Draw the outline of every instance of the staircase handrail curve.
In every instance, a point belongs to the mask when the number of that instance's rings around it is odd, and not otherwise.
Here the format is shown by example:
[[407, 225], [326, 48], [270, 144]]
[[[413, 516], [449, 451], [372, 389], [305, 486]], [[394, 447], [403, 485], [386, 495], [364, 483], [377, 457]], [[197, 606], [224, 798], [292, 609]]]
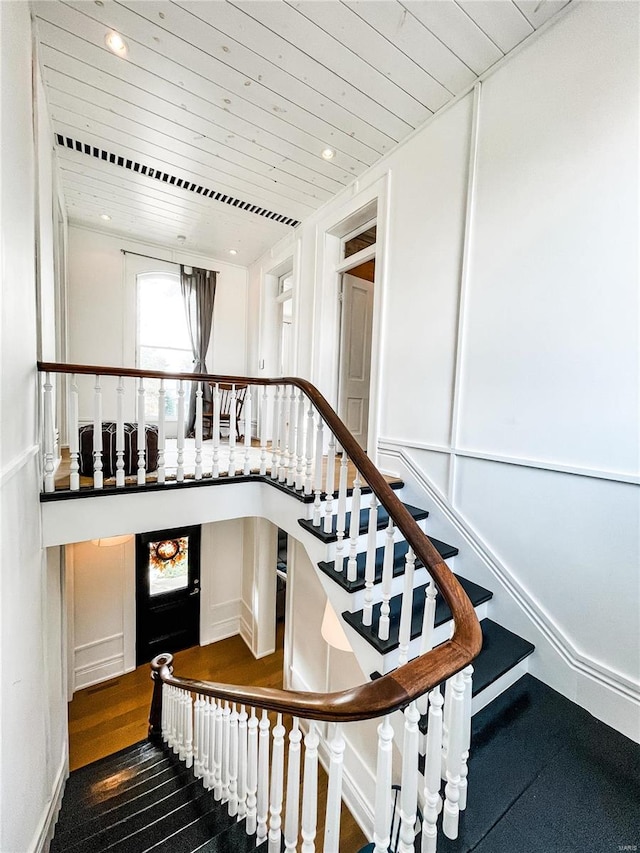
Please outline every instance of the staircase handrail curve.
[[184, 380], [191, 382], [242, 384], [268, 386], [293, 385], [305, 393], [352, 462], [426, 569], [451, 610], [454, 626], [452, 637], [431, 650], [378, 679], [346, 690], [330, 693], [318, 693], [207, 682], [174, 676], [170, 666], [172, 656], [158, 655], [152, 663], [152, 675], [163, 682], [204, 695], [250, 706], [255, 706], [304, 718], [337, 722], [355, 721], [383, 716], [402, 708], [464, 668], [479, 654], [482, 646], [482, 631], [472, 604], [462, 587], [433, 545], [321, 392], [308, 380], [297, 377], [260, 378], [247, 376], [168, 372], [143, 369], [71, 364], [37, 361], [39, 372]]

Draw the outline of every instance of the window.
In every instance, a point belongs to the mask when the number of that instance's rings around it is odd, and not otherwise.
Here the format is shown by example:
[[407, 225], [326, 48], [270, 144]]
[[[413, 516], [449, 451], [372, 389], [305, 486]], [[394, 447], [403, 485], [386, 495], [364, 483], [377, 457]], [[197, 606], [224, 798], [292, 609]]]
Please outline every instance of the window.
[[[176, 372], [191, 372], [193, 368], [193, 355], [178, 274], [166, 272], [137, 274], [137, 360], [139, 368]], [[150, 419], [158, 419], [158, 395], [160, 380], [147, 380], [144, 385], [147, 391], [145, 413]], [[165, 380], [165, 419], [177, 420], [177, 380]]]
[[278, 294], [277, 301], [279, 305], [279, 372], [281, 376], [288, 375], [292, 372], [291, 357], [291, 334], [293, 317], [292, 312], [292, 292], [293, 273], [290, 271], [278, 277]]

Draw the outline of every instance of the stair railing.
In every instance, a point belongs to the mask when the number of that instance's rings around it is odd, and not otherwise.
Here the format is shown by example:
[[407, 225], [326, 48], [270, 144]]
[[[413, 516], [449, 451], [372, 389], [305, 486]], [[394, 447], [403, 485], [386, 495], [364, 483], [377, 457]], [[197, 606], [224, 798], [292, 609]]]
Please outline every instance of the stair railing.
[[[470, 701], [469, 664], [481, 650], [481, 630], [470, 600], [433, 545], [318, 389], [306, 380], [292, 377], [265, 379], [38, 362], [42, 383], [42, 462], [44, 494], [55, 492], [56, 453], [55, 396], [67, 392], [68, 427], [69, 467], [69, 492], [82, 492], [80, 473], [90, 474], [90, 490], [126, 489], [128, 480], [140, 488], [151, 482], [156, 488], [170, 481], [258, 477], [313, 498], [312, 525], [336, 536], [334, 569], [354, 581], [363, 484], [371, 489], [367, 545], [364, 618], [371, 623], [378, 519], [383, 508], [388, 515], [382, 573], [382, 600], [378, 631], [381, 640], [388, 638], [394, 540], [398, 530], [409, 544], [405, 568], [409, 577], [417, 560], [425, 567], [433, 583], [427, 588], [421, 655], [409, 661], [411, 593], [408, 587], [402, 601], [399, 667], [376, 681], [330, 695], [202, 682], [172, 676], [166, 656], [155, 660], [154, 678], [166, 686], [170, 713], [172, 746], [188, 755], [202, 726], [214, 749], [207, 771], [216, 791], [233, 789], [232, 803], [241, 789], [252, 823], [254, 806], [259, 837], [267, 824], [277, 830], [279, 817], [278, 792], [269, 815], [264, 817], [265, 784], [259, 744], [268, 739], [266, 711], [295, 718], [306, 722], [305, 763], [317, 761], [318, 720], [334, 723], [329, 752], [338, 774], [344, 747], [339, 726], [348, 722], [381, 717], [377, 791], [391, 791], [388, 721], [391, 712], [405, 710], [405, 750], [417, 757], [420, 713], [429, 717], [425, 782], [420, 794], [424, 801], [423, 850], [434, 850], [441, 777], [446, 780], [443, 811], [445, 834], [455, 838], [461, 799], [464, 806]], [[402, 785], [400, 848], [409, 851], [416, 811], [415, 762]], [[451, 638], [432, 649], [434, 602], [436, 587], [450, 607], [454, 625]], [[232, 398], [226, 443], [221, 440], [220, 387], [246, 388], [240, 428]], [[244, 742], [235, 740], [244, 712], [247, 716], [247, 777], [229, 776], [229, 752], [243, 754]], [[187, 460], [184, 432], [188, 389], [196, 394], [196, 418], [193, 433], [193, 460]], [[212, 389], [210, 466], [203, 457], [204, 386]], [[217, 780], [216, 737], [220, 727], [235, 734], [223, 749], [225, 773]], [[376, 831], [376, 853], [384, 850], [389, 804], [386, 799]], [[310, 835], [314, 809], [303, 795], [301, 836]], [[346, 523], [349, 462], [354, 466], [351, 524]], [[169, 732], [156, 715], [162, 697], [154, 695], [151, 730]], [[441, 725], [443, 736], [429, 757], [430, 733]], [[178, 431], [174, 440], [167, 439], [171, 403]], [[154, 462], [146, 438], [149, 427], [157, 440]], [[440, 685], [447, 681], [445, 713], [442, 717]], [[200, 717], [187, 724], [196, 707], [185, 697], [194, 695]], [[69, 382], [54, 385], [53, 376], [70, 376]], [[342, 454], [336, 491], [335, 458]], [[314, 850], [311, 839], [303, 841], [302, 851]], [[327, 853], [338, 843], [324, 839]], [[252, 445], [254, 422], [258, 446]], [[105, 462], [113, 480], [105, 478]], [[235, 433], [243, 436], [239, 450]]]

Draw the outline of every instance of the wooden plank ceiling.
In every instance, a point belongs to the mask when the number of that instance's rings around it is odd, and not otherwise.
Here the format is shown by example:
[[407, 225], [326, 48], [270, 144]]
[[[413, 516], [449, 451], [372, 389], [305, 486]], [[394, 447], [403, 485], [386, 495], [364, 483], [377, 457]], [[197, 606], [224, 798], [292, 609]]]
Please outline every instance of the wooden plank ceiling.
[[[247, 265], [426, 120], [561, 9], [569, 0], [251, 0], [131, 0], [34, 1], [41, 61], [70, 221], [174, 247], [181, 245], [222, 258], [235, 249], [235, 262]], [[113, 30], [126, 42], [126, 56], [115, 55], [104, 41]], [[336, 153], [329, 161], [320, 155], [329, 147]]]

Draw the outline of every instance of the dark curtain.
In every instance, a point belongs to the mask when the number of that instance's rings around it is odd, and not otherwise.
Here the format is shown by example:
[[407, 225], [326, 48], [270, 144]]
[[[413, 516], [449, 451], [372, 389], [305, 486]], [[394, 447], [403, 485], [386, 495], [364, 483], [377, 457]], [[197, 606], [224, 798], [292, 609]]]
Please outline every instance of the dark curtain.
[[[185, 273], [185, 267], [181, 264], [180, 269], [181, 290], [185, 306], [187, 322], [194, 358], [194, 373], [208, 373], [205, 360], [211, 334], [216, 288], [217, 272], [194, 267], [190, 273]], [[185, 432], [186, 437], [195, 435], [196, 385], [192, 382]], [[203, 389], [203, 406], [207, 403], [212, 405], [212, 395], [210, 386], [205, 382]]]

